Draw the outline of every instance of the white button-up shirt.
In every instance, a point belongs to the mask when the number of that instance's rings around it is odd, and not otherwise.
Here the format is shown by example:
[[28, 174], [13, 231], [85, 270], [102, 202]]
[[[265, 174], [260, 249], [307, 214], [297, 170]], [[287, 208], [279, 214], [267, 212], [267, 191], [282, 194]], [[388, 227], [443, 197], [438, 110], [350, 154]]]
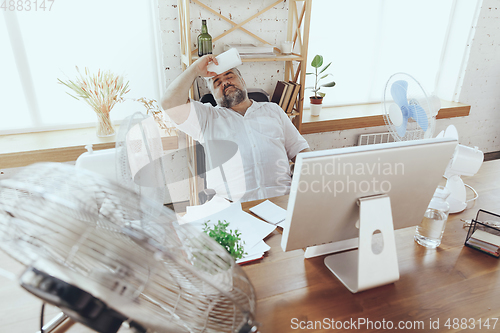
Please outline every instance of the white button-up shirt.
[[234, 201], [238, 200], [247, 201], [277, 196], [289, 193], [291, 181], [291, 176], [289, 160], [293, 158], [301, 151], [309, 146], [285, 113], [277, 104], [268, 102], [253, 102], [246, 112], [244, 116], [231, 109], [192, 101], [189, 117], [185, 122], [176, 126], [181, 130], [202, 144], [205, 148], [207, 163], [207, 188], [214, 189], [217, 193]]

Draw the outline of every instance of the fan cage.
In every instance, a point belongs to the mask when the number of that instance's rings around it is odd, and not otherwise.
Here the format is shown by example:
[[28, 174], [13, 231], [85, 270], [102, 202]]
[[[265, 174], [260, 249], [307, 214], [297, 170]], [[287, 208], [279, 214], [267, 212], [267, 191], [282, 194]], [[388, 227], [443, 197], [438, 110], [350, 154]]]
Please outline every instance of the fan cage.
[[[431, 138], [433, 136], [435, 129], [435, 120], [436, 115], [432, 109], [432, 103], [430, 100], [429, 96], [417, 80], [412, 76], [406, 73], [399, 72], [390, 76], [385, 86], [383, 94], [382, 113], [386, 127], [395, 140], [396, 141], [408, 141]], [[389, 107], [391, 103], [394, 103], [391, 93], [391, 88], [392, 84], [402, 79], [408, 83], [407, 98], [409, 104], [418, 104], [423, 108], [427, 116], [428, 126], [427, 130], [424, 132], [413, 118], [409, 118], [408, 121], [406, 131], [404, 136], [400, 136], [396, 131], [396, 127], [392, 122], [389, 115]]]
[[0, 182], [0, 248], [26, 266], [32, 266], [51, 275], [74, 285], [91, 294], [128, 318], [153, 331], [164, 332], [236, 332], [246, 323], [253, 320], [255, 309], [255, 295], [252, 284], [244, 272], [221, 246], [205, 234], [187, 225], [179, 225], [175, 214], [164, 206], [161, 210], [147, 208], [156, 205], [146, 198], [95, 174], [63, 164], [44, 163], [26, 167], [11, 179]]
[[[122, 123], [117, 134], [116, 145], [116, 171], [117, 179], [121, 185], [130, 190], [148, 198], [152, 201], [152, 204], [141, 208], [148, 209], [150, 213], [155, 214], [162, 207], [165, 197], [167, 184], [165, 168], [162, 157], [163, 153], [163, 148], [161, 138], [161, 134], [152, 116], [150, 116], [137, 112], [126, 118]], [[144, 167], [148, 167], [148, 175], [152, 184], [145, 186], [140, 186], [140, 178], [137, 174], [139, 170]]]

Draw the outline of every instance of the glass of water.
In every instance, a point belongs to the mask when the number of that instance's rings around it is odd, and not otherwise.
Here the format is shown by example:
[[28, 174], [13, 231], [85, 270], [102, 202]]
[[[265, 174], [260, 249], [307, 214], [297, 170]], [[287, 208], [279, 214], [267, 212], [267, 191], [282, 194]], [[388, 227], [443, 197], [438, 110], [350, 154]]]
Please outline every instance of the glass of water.
[[417, 243], [428, 248], [437, 248], [441, 243], [442, 237], [445, 229], [449, 211], [449, 205], [446, 200], [450, 193], [448, 189], [442, 186], [438, 186], [419, 226], [417, 226], [414, 238]]

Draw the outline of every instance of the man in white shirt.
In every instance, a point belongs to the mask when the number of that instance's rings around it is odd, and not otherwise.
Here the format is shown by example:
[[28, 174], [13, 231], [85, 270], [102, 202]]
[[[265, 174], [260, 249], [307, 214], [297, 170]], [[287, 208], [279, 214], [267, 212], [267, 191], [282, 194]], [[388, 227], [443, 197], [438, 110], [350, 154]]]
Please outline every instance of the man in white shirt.
[[[217, 194], [233, 200], [248, 201], [287, 194], [290, 190], [291, 178], [289, 160], [293, 161], [299, 152], [309, 151], [309, 146], [285, 113], [277, 104], [268, 102], [260, 103], [248, 99], [245, 83], [238, 70], [234, 68], [219, 75], [213, 72], [208, 72], [207, 67], [210, 62], [218, 63], [213, 55], [206, 55], [199, 59], [188, 68], [169, 86], [162, 99], [162, 106], [171, 119], [176, 123], [178, 128], [204, 145], [207, 155], [207, 187], [215, 190]], [[189, 101], [188, 94], [190, 88], [197, 76], [210, 77], [209, 84], [218, 105], [215, 107], [195, 101]]]

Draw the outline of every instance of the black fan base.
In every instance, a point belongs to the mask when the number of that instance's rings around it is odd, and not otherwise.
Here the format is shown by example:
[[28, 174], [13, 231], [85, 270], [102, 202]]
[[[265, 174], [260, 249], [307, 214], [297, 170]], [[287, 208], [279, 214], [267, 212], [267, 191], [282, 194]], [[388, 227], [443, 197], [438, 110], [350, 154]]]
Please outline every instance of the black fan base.
[[[67, 315], [74, 320], [100, 333], [116, 333], [127, 317], [109, 307], [102, 301], [81, 289], [30, 266], [26, 270], [20, 277], [21, 286], [28, 291], [46, 302], [60, 308]], [[146, 332], [146, 329], [135, 323], [130, 323], [130, 325], [135, 327], [138, 332]]]

